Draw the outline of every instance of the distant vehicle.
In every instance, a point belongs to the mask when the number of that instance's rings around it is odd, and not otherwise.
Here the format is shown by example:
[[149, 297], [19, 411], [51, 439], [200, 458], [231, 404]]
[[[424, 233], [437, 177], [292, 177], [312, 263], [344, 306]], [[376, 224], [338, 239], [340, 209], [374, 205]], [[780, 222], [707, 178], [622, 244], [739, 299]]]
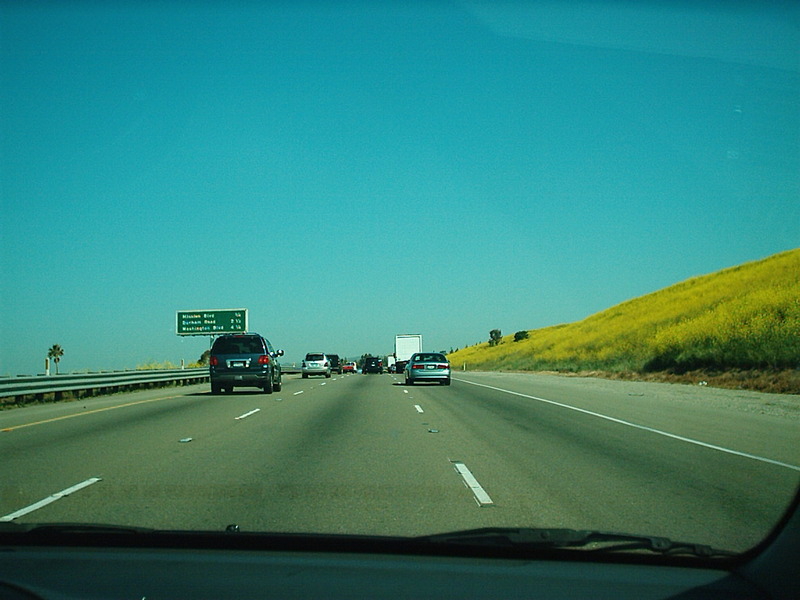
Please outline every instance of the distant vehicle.
[[224, 391], [230, 393], [236, 387], [261, 387], [267, 394], [281, 390], [281, 366], [276, 359], [285, 353], [281, 350], [275, 351], [267, 339], [255, 333], [223, 335], [217, 338], [212, 345], [209, 360], [209, 369], [212, 394], [218, 394]]
[[386, 365], [387, 371], [391, 373], [396, 371], [396, 357], [393, 355], [388, 355], [386, 358]]
[[422, 352], [422, 334], [400, 334], [395, 336], [395, 348], [394, 357], [396, 361], [395, 366], [396, 372], [401, 372], [405, 369], [406, 364], [414, 353]]
[[450, 385], [450, 363], [444, 354], [436, 353], [415, 353], [411, 358], [404, 368], [405, 380], [405, 385], [412, 385], [418, 381], [437, 381], [443, 385]]
[[357, 364], [354, 362], [347, 362], [343, 367], [343, 372], [346, 373], [356, 373], [357, 371]]
[[325, 353], [330, 363], [331, 371], [338, 374], [342, 374], [343, 368], [341, 364], [339, 355], [335, 354], [329, 354]]
[[362, 374], [374, 373], [383, 374], [383, 362], [381, 358], [375, 357], [367, 357], [364, 361], [362, 368]]
[[327, 378], [331, 378], [331, 364], [327, 356], [323, 353], [308, 353], [302, 362], [301, 367], [302, 378], [307, 378], [311, 375], [322, 375]]

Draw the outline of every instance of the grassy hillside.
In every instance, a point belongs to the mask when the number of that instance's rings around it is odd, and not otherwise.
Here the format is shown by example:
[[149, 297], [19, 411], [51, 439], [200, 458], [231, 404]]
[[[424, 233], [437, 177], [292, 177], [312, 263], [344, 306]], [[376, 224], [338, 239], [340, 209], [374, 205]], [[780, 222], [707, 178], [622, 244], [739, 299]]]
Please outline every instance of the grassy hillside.
[[800, 369], [800, 248], [760, 260], [692, 279], [618, 305], [578, 322], [529, 331], [528, 339], [515, 342], [513, 335], [505, 336], [499, 345], [490, 348], [488, 342], [465, 348], [449, 355], [455, 369], [466, 363], [468, 369], [503, 370], [542, 370], [665, 371], [682, 372], [698, 369], [726, 370], [737, 369]]

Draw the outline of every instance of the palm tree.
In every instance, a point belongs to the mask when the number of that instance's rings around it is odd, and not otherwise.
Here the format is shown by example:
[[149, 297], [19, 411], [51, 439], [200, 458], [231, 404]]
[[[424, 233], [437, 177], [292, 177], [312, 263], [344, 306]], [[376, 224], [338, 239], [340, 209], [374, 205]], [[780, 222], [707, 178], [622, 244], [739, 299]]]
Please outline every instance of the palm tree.
[[56, 369], [56, 374], [58, 374], [58, 364], [60, 360], [64, 353], [63, 348], [58, 344], [54, 344], [49, 350], [47, 356], [53, 359]]

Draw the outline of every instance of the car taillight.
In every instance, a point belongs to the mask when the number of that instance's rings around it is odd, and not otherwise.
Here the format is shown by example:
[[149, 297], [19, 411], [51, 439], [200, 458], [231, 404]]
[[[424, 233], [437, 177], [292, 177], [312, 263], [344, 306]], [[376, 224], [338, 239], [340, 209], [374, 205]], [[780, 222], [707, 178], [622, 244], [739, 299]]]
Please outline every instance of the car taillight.
[[212, 366], [217, 366], [219, 361], [218, 362], [218, 358], [215, 356], [211, 356], [209, 360], [209, 365]]
[[270, 362], [270, 357], [267, 355], [260, 355], [258, 359], [258, 364], [263, 365], [269, 364]]
[[449, 365], [447, 364], [438, 364], [437, 367], [439, 369], [449, 369]]
[[424, 369], [424, 364], [413, 364], [412, 367], [412, 369]]

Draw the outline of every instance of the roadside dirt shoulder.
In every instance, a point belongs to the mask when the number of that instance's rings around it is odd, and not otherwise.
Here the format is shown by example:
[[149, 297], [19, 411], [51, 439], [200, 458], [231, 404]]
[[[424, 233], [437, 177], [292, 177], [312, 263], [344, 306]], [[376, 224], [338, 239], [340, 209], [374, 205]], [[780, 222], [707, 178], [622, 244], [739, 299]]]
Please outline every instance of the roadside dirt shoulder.
[[470, 375], [482, 375], [487, 376], [505, 374], [510, 376], [535, 377], [555, 377], [573, 379], [577, 385], [582, 381], [594, 388], [606, 388], [609, 393], [623, 393], [633, 398], [641, 396], [652, 398], [659, 398], [665, 402], [676, 403], [701, 403], [709, 408], [767, 415], [795, 420], [800, 420], [800, 394], [774, 393], [734, 387], [716, 387], [707, 379], [700, 379], [698, 373], [696, 381], [686, 377], [673, 379], [669, 377], [659, 378], [650, 375], [607, 373], [591, 371], [579, 373], [537, 372], [469, 372]]

